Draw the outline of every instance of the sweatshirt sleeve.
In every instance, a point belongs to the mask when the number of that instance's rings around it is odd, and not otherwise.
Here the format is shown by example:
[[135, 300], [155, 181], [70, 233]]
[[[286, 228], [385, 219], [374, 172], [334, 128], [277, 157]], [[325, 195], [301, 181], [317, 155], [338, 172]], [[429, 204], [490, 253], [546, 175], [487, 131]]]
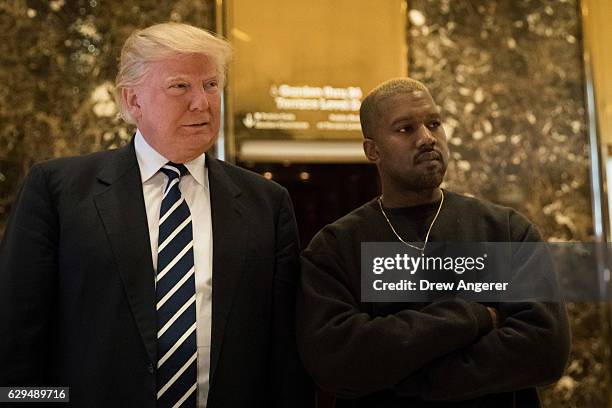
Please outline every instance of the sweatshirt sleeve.
[[[414, 395], [416, 389], [421, 398], [428, 400], [450, 401], [474, 398], [488, 394], [497, 393], [550, 384], [561, 377], [569, 356], [570, 346], [570, 332], [565, 306], [561, 301], [551, 302], [528, 302], [500, 303], [497, 307], [499, 326], [474, 343], [453, 352], [426, 365], [416, 377], [408, 378], [397, 386], [396, 390], [399, 395]], [[541, 279], [536, 280], [551, 290], [558, 291], [551, 261], [547, 252], [539, 252], [536, 257], [531, 251], [527, 257], [520, 253], [515, 256], [522, 264], [517, 266], [520, 270], [541, 273]], [[525, 243], [540, 241], [540, 236], [536, 229], [520, 214], [513, 212], [509, 218], [512, 241]]]
[[505, 392], [552, 383], [562, 375], [569, 353], [569, 335], [565, 307], [558, 303], [507, 303], [500, 306], [499, 312], [503, 320], [501, 328], [492, 331], [473, 344], [451, 353], [428, 364], [418, 375], [415, 383], [415, 378], [409, 378], [400, 383], [396, 388], [398, 395], [414, 395], [415, 389], [423, 399], [445, 401], [465, 400], [488, 394]]
[[480, 337], [491, 330], [492, 323], [488, 310], [483, 305], [458, 299], [444, 300], [431, 304], [420, 310], [406, 310], [383, 317], [372, 317], [359, 309], [359, 301], [354, 280], [359, 277], [359, 257], [339, 242], [351, 241], [339, 239], [328, 230], [323, 229], [313, 240], [302, 256], [301, 286], [298, 292], [297, 313], [297, 323], [298, 348], [307, 369], [321, 388], [344, 396], [357, 397], [385, 389], [391, 389], [402, 380], [436, 359], [474, 343]]

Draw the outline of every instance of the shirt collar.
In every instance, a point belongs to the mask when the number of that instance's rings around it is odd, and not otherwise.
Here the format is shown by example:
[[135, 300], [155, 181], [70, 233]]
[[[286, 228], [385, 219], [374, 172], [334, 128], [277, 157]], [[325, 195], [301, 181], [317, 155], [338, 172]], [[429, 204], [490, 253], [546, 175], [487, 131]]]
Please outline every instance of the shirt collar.
[[[162, 155], [149, 145], [138, 128], [135, 137], [135, 149], [138, 163], [141, 175], [141, 182], [144, 183], [153, 177], [169, 160]], [[206, 154], [203, 153], [192, 161], [184, 163], [190, 174], [201, 186], [208, 188], [207, 177], [206, 158]]]

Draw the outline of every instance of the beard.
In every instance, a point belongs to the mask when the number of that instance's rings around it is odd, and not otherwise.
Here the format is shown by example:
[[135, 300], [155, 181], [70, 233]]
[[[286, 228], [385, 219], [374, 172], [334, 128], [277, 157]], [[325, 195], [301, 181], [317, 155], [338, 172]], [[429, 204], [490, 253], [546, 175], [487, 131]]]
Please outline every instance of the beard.
[[406, 189], [415, 191], [433, 189], [439, 187], [443, 180], [444, 172], [435, 172], [437, 173], [423, 174], [417, 174], [412, 177], [403, 179], [402, 182], [402, 186]]
[[[416, 191], [428, 190], [438, 188], [442, 183], [447, 168], [446, 163], [441, 162], [442, 166], [428, 171], [420, 171], [417, 169], [412, 169], [412, 171], [395, 174], [395, 177], [389, 174], [387, 178], [392, 180], [392, 182], [403, 190]], [[381, 173], [381, 179], [383, 176]]]

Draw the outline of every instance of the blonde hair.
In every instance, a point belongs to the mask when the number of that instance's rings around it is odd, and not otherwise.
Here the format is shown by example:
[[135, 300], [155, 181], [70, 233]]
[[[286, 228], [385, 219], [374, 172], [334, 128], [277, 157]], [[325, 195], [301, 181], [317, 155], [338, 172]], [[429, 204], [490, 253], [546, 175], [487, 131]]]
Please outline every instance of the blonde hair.
[[430, 95], [428, 88], [421, 81], [406, 77], [401, 77], [388, 80], [380, 84], [370, 91], [362, 102], [360, 109], [360, 120], [363, 134], [365, 138], [374, 139], [377, 126], [377, 121], [380, 116], [379, 105], [383, 100], [400, 94], [418, 92], [416, 91], [424, 92]]
[[228, 42], [203, 29], [181, 23], [168, 22], [154, 25], [144, 29], [135, 31], [130, 35], [124, 44], [121, 53], [118, 73], [116, 77], [114, 95], [122, 117], [128, 123], [135, 124], [134, 118], [130, 114], [122, 97], [122, 89], [138, 85], [146, 75], [149, 63], [184, 54], [202, 54], [212, 59], [216, 65], [219, 84], [223, 86], [225, 79], [225, 70], [231, 56], [231, 47]]

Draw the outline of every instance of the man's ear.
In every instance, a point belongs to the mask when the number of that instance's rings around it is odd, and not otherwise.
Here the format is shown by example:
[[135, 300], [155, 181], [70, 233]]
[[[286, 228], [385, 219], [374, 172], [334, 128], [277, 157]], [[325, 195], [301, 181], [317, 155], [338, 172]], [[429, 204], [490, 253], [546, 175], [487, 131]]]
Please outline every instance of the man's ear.
[[122, 88], [122, 97], [126, 107], [131, 115], [134, 119], [134, 120], [138, 121], [142, 115], [141, 108], [139, 103], [138, 96], [134, 88], [130, 87], [125, 87], [127, 88]]
[[364, 138], [363, 146], [364, 152], [369, 161], [374, 163], [378, 163], [379, 158], [379, 154], [378, 149], [376, 142], [372, 139], [368, 138]]

